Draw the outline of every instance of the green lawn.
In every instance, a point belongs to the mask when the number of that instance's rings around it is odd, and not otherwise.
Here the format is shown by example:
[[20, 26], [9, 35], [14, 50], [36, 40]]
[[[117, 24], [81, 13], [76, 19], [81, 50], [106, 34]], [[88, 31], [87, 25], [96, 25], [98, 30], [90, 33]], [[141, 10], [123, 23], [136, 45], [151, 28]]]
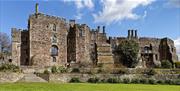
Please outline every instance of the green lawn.
[[4, 84], [0, 84], [0, 91], [180, 91], [180, 86], [176, 85], [152, 85], [134, 84], [98, 84], [80, 83], [68, 83], [64, 84], [56, 83], [6, 83]]

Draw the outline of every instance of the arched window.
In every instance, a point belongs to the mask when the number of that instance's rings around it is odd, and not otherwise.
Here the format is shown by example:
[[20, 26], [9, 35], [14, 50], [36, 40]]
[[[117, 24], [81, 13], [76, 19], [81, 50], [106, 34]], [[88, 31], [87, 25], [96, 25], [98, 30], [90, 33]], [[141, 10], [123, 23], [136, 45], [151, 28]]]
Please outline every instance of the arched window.
[[57, 39], [56, 35], [53, 35], [52, 39], [52, 43], [57, 43]]
[[58, 56], [58, 47], [56, 45], [52, 45], [51, 50], [51, 56]]
[[53, 24], [53, 31], [56, 31], [56, 26], [57, 25]]

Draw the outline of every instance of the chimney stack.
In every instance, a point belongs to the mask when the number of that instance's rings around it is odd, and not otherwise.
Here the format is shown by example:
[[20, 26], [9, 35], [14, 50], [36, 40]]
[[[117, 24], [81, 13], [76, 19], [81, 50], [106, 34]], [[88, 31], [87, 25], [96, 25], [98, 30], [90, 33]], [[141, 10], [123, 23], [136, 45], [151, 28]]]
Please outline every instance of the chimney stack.
[[135, 37], [134, 36], [134, 30], [131, 30], [131, 38]]
[[128, 37], [129, 39], [131, 35], [130, 31], [132, 30], [128, 30]]
[[103, 32], [105, 35], [105, 26], [103, 26]]
[[100, 26], [97, 26], [97, 30], [99, 33], [100, 29]]
[[135, 30], [135, 38], [137, 38], [137, 30]]

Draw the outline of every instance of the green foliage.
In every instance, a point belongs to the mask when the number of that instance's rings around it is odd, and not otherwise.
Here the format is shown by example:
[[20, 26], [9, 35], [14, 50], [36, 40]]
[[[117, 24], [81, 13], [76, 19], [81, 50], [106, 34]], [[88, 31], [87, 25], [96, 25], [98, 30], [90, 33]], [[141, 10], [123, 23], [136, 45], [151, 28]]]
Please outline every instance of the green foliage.
[[137, 42], [133, 40], [125, 40], [127, 41], [122, 41], [118, 46], [117, 50], [117, 54], [121, 56], [121, 59], [119, 60], [123, 60], [123, 65], [127, 65], [125, 66], [130, 67], [132, 68], [136, 67], [136, 66], [138, 63], [138, 58], [139, 46]]
[[124, 78], [123, 81], [123, 83], [128, 84], [131, 82], [129, 78]]
[[180, 68], [180, 62], [176, 62], [174, 63], [176, 68]]
[[7, 72], [7, 71], [14, 72], [20, 72], [20, 70], [19, 66], [18, 66], [11, 64], [2, 64], [0, 67], [0, 71]]
[[58, 66], [52, 66], [51, 71], [53, 73], [65, 73], [69, 70], [64, 67], [62, 66], [56, 67]]
[[157, 83], [160, 84], [164, 84], [164, 81], [162, 80], [158, 80]]
[[89, 77], [88, 82], [93, 83], [98, 83], [99, 82], [99, 78], [95, 77], [96, 78], [90, 78]]
[[153, 79], [149, 79], [148, 82], [150, 84], [156, 84], [156, 81]]
[[152, 76], [156, 74], [157, 72], [153, 69], [148, 69], [150, 70], [146, 70], [148, 71], [144, 73], [148, 74], [146, 75]]
[[61, 73], [66, 73], [68, 71], [65, 67], [61, 66], [58, 68], [58, 71]]
[[80, 72], [79, 68], [73, 68], [71, 72], [74, 73], [80, 73]]
[[132, 79], [131, 83], [136, 83], [136, 84], [140, 83], [140, 80], [138, 79]]
[[82, 82], [78, 79], [80, 78], [74, 77], [72, 78], [71, 78], [70, 82], [73, 83], [77, 83]]
[[51, 71], [53, 73], [58, 73], [58, 68], [56, 66], [52, 66]]
[[107, 82], [110, 83], [118, 83], [119, 81], [119, 79], [115, 78], [111, 78], [107, 79]]
[[180, 85], [180, 79], [176, 80], [175, 81], [175, 85]]
[[146, 79], [140, 79], [140, 83], [145, 84], [149, 83], [148, 82], [148, 80]]
[[168, 60], [163, 60], [161, 63], [161, 67], [164, 68], [172, 68], [172, 63]]
[[43, 73], [45, 74], [49, 74], [50, 73], [46, 68], [46, 71], [45, 69]]

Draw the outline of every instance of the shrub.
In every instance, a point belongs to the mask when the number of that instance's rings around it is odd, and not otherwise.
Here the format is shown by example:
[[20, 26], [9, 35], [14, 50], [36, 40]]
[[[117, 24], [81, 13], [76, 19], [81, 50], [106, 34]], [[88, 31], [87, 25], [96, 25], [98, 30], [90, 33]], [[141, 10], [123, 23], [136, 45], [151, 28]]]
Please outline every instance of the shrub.
[[180, 85], [180, 80], [175, 80], [175, 85]]
[[151, 69], [147, 71], [146, 74], [150, 76], [152, 76], [156, 74], [156, 71], [153, 69]]
[[176, 62], [174, 63], [176, 68], [180, 68], [180, 62]]
[[43, 73], [45, 74], [49, 74], [50, 73], [46, 68], [46, 71], [45, 69]]
[[124, 66], [126, 66], [132, 68], [136, 67], [139, 61], [138, 60], [139, 45], [137, 42], [138, 41], [130, 40], [124, 40], [126, 41], [122, 41], [117, 47], [117, 49], [116, 53], [121, 56], [120, 60], [118, 61], [123, 60], [123, 62], [122, 62]]
[[66, 73], [67, 71], [67, 69], [62, 66], [61, 65], [58, 69], [60, 73]]
[[11, 64], [2, 64], [0, 67], [0, 71], [4, 71], [4, 72], [8, 71], [13, 72], [20, 72], [20, 70], [19, 66], [18, 66]]
[[157, 83], [160, 84], [164, 84], [164, 81], [162, 80], [158, 80]]
[[101, 79], [100, 83], [101, 82], [102, 83], [106, 83], [106, 80], [105, 79]]
[[173, 80], [165, 80], [165, 84], [173, 84], [174, 83]]
[[53, 73], [57, 73], [58, 72], [58, 68], [56, 66], [52, 66], [51, 71]]
[[120, 81], [116, 78], [110, 78], [106, 80], [108, 81], [106, 82], [111, 83], [118, 83]]
[[89, 77], [88, 82], [93, 83], [98, 83], [99, 82], [99, 78], [95, 77], [96, 78], [90, 78]]
[[128, 84], [130, 83], [130, 79], [128, 78], [124, 78], [123, 81], [123, 83]]
[[132, 78], [131, 83], [140, 83], [140, 80], [138, 79], [133, 79]]
[[148, 82], [150, 84], [156, 84], [156, 81], [153, 79], [149, 79]]
[[168, 60], [163, 60], [161, 63], [161, 67], [164, 68], [172, 68], [172, 63]]
[[140, 79], [140, 83], [145, 84], [149, 83], [148, 82], [148, 80], [146, 79]]
[[72, 78], [71, 78], [70, 82], [73, 83], [77, 83], [82, 82], [78, 79], [80, 78], [74, 77]]
[[71, 72], [74, 73], [80, 73], [80, 72], [79, 68], [73, 68]]

